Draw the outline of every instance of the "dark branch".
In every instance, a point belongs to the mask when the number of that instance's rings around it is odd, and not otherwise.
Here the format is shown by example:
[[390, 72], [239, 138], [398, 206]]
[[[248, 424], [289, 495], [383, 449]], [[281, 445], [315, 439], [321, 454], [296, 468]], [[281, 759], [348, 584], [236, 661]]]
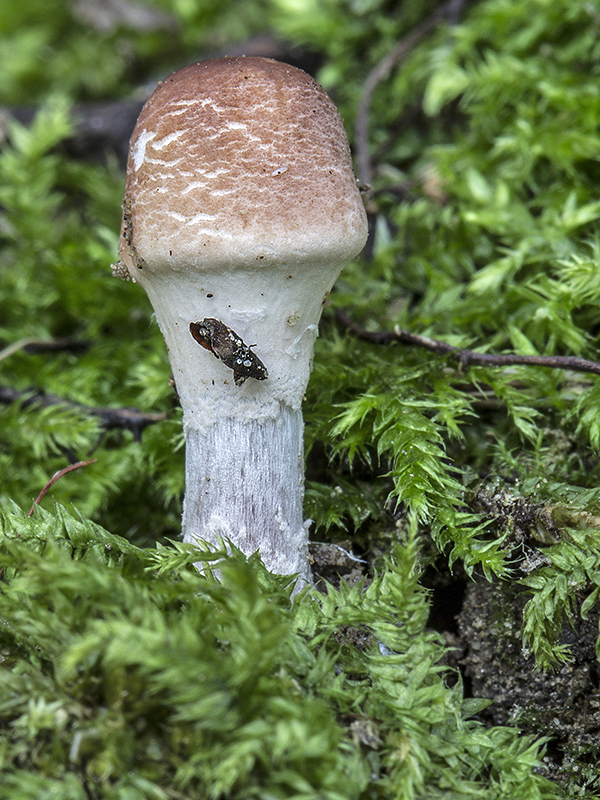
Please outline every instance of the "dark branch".
[[105, 430], [116, 429], [126, 429], [132, 432], [136, 441], [140, 441], [142, 431], [148, 426], [166, 419], [167, 413], [148, 413], [132, 408], [115, 408], [111, 407], [101, 408], [92, 407], [72, 402], [58, 396], [34, 390], [28, 391], [20, 391], [12, 388], [0, 385], [0, 403], [7, 404], [19, 401], [23, 407], [38, 406], [45, 407], [59, 405], [85, 415], [98, 417], [101, 421], [101, 425]]
[[34, 354], [52, 351], [66, 351], [76, 353], [82, 353], [87, 351], [91, 346], [89, 342], [79, 340], [67, 339], [40, 339], [33, 337], [29, 337], [13, 342], [0, 350], [0, 360], [6, 359], [20, 351], [30, 354]]
[[83, 340], [67, 339], [62, 339], [59, 338], [51, 340], [32, 340], [22, 348], [26, 354], [35, 354], [56, 351], [64, 351], [78, 354], [87, 352], [91, 346], [91, 342]]
[[399, 329], [392, 331], [369, 332], [365, 330], [340, 309], [335, 312], [339, 324], [358, 338], [377, 344], [386, 345], [397, 342], [421, 347], [438, 354], [450, 356], [458, 362], [461, 369], [471, 366], [485, 366], [492, 367], [514, 365], [535, 366], [573, 371], [600, 375], [600, 363], [572, 356], [537, 356], [510, 354], [494, 354], [480, 353], [467, 349], [456, 347], [442, 341], [425, 337]]
[[447, 20], [454, 23], [464, 0], [450, 0], [444, 3], [418, 25], [405, 37], [399, 41], [396, 45], [369, 73], [365, 81], [357, 115], [355, 130], [355, 147], [358, 177], [366, 185], [372, 184], [373, 172], [369, 150], [369, 132], [370, 112], [373, 95], [378, 85], [389, 77], [393, 69], [404, 61], [413, 49], [421, 40], [435, 29], [442, 21]]

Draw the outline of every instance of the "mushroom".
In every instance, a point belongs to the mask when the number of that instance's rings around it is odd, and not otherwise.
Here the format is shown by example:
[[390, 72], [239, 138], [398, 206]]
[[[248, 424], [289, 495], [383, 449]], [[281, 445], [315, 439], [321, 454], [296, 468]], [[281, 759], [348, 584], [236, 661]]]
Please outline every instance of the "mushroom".
[[303, 517], [303, 424], [301, 406], [311, 367], [314, 343], [323, 305], [342, 267], [362, 250], [367, 235], [366, 218], [352, 169], [346, 134], [339, 113], [323, 89], [304, 71], [269, 59], [244, 57], [209, 60], [181, 69], [159, 85], [142, 110], [131, 139], [123, 208], [123, 219], [117, 275], [129, 275], [146, 290], [165, 340], [182, 408], [186, 443], [186, 484], [182, 525], [185, 542], [229, 540], [248, 555], [258, 550], [267, 567], [278, 574], [297, 574], [308, 581], [308, 524]]

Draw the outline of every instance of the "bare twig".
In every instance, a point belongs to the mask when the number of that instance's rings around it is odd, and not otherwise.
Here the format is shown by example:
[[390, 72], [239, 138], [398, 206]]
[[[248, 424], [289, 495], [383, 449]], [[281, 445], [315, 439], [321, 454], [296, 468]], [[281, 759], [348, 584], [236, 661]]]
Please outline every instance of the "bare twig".
[[73, 352], [81, 352], [87, 350], [90, 346], [88, 342], [68, 339], [53, 339], [47, 340], [34, 337], [29, 337], [14, 342], [0, 351], [0, 361], [5, 359], [22, 350], [28, 353], [33, 354], [49, 351], [58, 351], [65, 350]]
[[0, 351], [0, 361], [8, 358], [17, 352], [36, 342], [38, 342], [41, 340], [31, 337], [29, 338], [25, 338], [15, 342], [1, 350]]
[[363, 87], [363, 91], [358, 109], [355, 130], [355, 147], [358, 177], [366, 185], [372, 184], [373, 172], [369, 150], [369, 133], [370, 111], [373, 95], [378, 85], [389, 77], [393, 69], [405, 60], [415, 46], [444, 20], [455, 21], [464, 0], [449, 0], [440, 6], [429, 16], [418, 25], [405, 37], [369, 72]]
[[336, 310], [336, 318], [339, 324], [359, 338], [376, 344], [387, 345], [398, 342], [424, 348], [437, 354], [450, 356], [459, 362], [460, 370], [470, 366], [497, 366], [520, 365], [545, 367], [600, 375], [600, 363], [573, 356], [538, 356], [511, 354], [493, 354], [481, 353], [451, 345], [443, 341], [422, 336], [397, 328], [393, 331], [369, 332], [360, 326], [344, 311]]
[[28, 513], [28, 516], [32, 516], [34, 512], [35, 506], [39, 504], [52, 485], [64, 475], [79, 468], [90, 465], [96, 462], [98, 459], [93, 459], [88, 461], [82, 461], [72, 464], [65, 468], [56, 472], [43, 488], [33, 503]]
[[21, 391], [8, 387], [0, 385], [0, 403], [8, 404], [19, 401], [25, 407], [36, 405], [44, 407], [48, 406], [61, 405], [80, 413], [100, 418], [102, 426], [105, 430], [116, 429], [126, 429], [132, 432], [136, 441], [140, 441], [142, 431], [148, 426], [166, 419], [167, 413], [148, 413], [132, 408], [116, 408], [110, 407], [98, 408], [72, 402], [58, 396], [37, 391]]

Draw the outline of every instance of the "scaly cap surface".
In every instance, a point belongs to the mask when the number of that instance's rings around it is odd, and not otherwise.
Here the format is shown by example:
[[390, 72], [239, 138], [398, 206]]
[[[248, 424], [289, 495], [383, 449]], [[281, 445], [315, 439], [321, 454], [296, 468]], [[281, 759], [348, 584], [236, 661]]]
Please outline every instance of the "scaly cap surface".
[[124, 205], [121, 257], [135, 278], [138, 270], [188, 269], [239, 263], [260, 267], [274, 261], [326, 263], [330, 259], [341, 264], [361, 251], [366, 235], [365, 215], [353, 173], [345, 131], [338, 111], [323, 89], [304, 71], [270, 59], [240, 57], [205, 61], [177, 71], [157, 88], [142, 110], [131, 140]]

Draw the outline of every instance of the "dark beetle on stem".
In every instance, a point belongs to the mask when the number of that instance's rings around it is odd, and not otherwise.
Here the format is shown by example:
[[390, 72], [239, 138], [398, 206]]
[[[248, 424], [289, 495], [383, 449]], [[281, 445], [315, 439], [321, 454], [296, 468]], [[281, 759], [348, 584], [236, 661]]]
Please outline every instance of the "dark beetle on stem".
[[217, 319], [211, 318], [206, 318], [199, 322], [192, 322], [189, 327], [192, 336], [201, 346], [210, 351], [228, 367], [233, 370], [235, 385], [242, 385], [248, 377], [258, 380], [265, 380], [268, 376], [267, 370], [262, 362], [233, 330]]

